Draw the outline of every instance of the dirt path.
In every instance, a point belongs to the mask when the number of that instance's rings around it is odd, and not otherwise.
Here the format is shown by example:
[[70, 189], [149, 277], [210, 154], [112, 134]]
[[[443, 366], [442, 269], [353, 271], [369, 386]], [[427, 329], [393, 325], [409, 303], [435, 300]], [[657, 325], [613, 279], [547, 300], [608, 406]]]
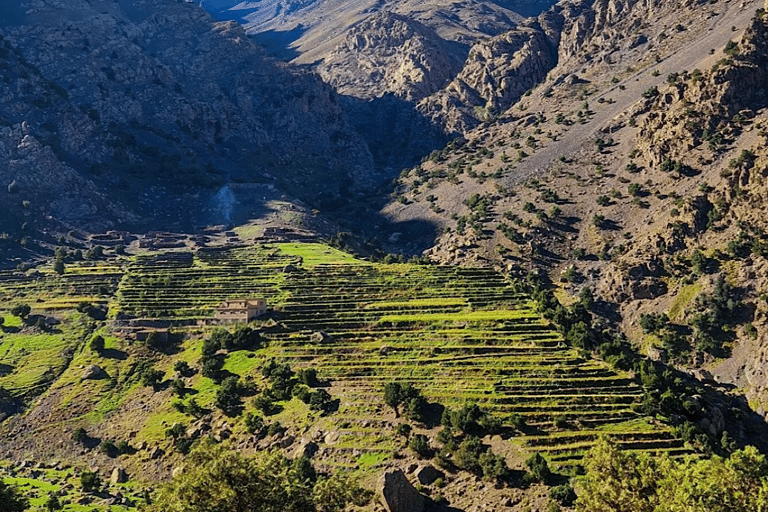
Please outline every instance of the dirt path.
[[[663, 85], [669, 73], [697, 69], [708, 69], [723, 57], [721, 50], [730, 39], [738, 40], [757, 9], [763, 6], [763, 0], [739, 2], [733, 0], [729, 5], [725, 3], [717, 6], [722, 12], [708, 21], [708, 27], [704, 35], [697, 37], [695, 41], [657, 63], [650, 65], [620, 82], [610, 89], [590, 99], [590, 105], [597, 112], [590, 121], [582, 125], [575, 125], [557, 141], [543, 148], [521, 162], [511, 174], [503, 179], [503, 185], [508, 186], [517, 184], [533, 175], [548, 171], [557, 161], [560, 156], [576, 156], [588, 144], [592, 148], [600, 130], [619, 114], [625, 111], [642, 98], [642, 93], [651, 87]], [[613, 100], [614, 103], [597, 103], [600, 98]], [[731, 31], [732, 26], [738, 27], [738, 31]], [[710, 49], [715, 49], [715, 53], [710, 56]]]

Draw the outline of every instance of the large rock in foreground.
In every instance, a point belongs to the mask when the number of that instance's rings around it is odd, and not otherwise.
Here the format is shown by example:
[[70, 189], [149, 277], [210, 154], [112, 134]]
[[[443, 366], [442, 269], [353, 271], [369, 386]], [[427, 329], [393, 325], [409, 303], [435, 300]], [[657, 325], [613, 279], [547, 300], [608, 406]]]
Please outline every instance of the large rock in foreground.
[[377, 491], [381, 501], [388, 512], [422, 512], [424, 509], [424, 498], [413, 486], [408, 480], [402, 470], [393, 468], [386, 471], [379, 479], [377, 486]]

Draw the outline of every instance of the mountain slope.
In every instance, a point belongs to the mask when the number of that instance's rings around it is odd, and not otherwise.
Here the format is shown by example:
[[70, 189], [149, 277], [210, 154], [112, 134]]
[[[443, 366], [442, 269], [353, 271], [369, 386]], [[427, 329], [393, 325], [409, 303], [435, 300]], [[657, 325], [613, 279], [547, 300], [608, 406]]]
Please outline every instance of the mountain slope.
[[[430, 252], [441, 260], [515, 267], [541, 267], [561, 288], [564, 302], [588, 287], [605, 300], [598, 309], [605, 322], [617, 325], [645, 351], [711, 382], [713, 375], [726, 385], [749, 387], [753, 407], [764, 414], [765, 381], [761, 370], [765, 344], [764, 281], [760, 276], [765, 263], [766, 228], [758, 213], [765, 208], [761, 182], [765, 149], [765, 19], [760, 2], [701, 4], [597, 2], [576, 16], [566, 15], [558, 47], [558, 63], [544, 82], [509, 109], [467, 133], [466, 140], [435, 154], [421, 165], [402, 174], [397, 200], [383, 211], [394, 221], [422, 220], [436, 223], [445, 233]], [[648, 315], [668, 315], [658, 327], [648, 325]], [[641, 20], [659, 19], [653, 26]]]
[[[188, 225], [225, 221], [205, 211], [220, 186], [230, 181], [266, 184], [313, 201], [319, 192], [336, 196], [341, 190], [378, 183], [366, 144], [350, 129], [333, 91], [314, 77], [269, 60], [235, 23], [217, 23], [197, 6], [182, 2], [122, 2], [118, 3], [49, 2], [28, 10], [21, 25], [5, 27], [2, 112], [7, 126], [27, 125], [14, 131], [31, 148], [34, 140], [52, 149], [53, 155], [43, 149], [37, 162], [6, 156], [3, 185], [35, 178], [55, 185], [55, 181], [32, 177], [37, 173], [66, 168], [60, 175], [77, 177], [82, 197], [94, 198], [100, 194], [124, 213], [119, 215], [102, 208], [88, 207], [92, 225], [72, 208], [48, 207], [41, 190], [26, 186], [16, 192], [35, 206], [37, 221], [46, 215], [63, 222], [99, 229], [119, 224], [158, 223]], [[7, 141], [19, 149], [22, 142]]]

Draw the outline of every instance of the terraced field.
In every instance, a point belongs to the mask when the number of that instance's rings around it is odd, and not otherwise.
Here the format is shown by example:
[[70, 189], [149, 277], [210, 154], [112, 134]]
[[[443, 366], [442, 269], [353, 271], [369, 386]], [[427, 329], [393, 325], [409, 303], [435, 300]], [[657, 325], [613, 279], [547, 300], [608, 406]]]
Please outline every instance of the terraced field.
[[[515, 413], [526, 417], [528, 428], [519, 445], [547, 453], [553, 461], [578, 460], [598, 434], [607, 433], [633, 449], [687, 452], [666, 427], [649, 423], [633, 410], [643, 391], [628, 376], [614, 371], [601, 361], [585, 358], [563, 343], [561, 336], [534, 311], [534, 304], [499, 273], [494, 270], [400, 264], [383, 265], [354, 260], [326, 246], [277, 244], [268, 246], [139, 258], [128, 266], [118, 292], [119, 310], [131, 314], [176, 318], [207, 318], [220, 300], [245, 295], [266, 297], [283, 329], [269, 335], [270, 348], [251, 362], [255, 366], [268, 357], [282, 358], [296, 367], [313, 366], [343, 392], [340, 419], [343, 434], [334, 449], [357, 454], [339, 458], [353, 465], [377, 464], [390, 455], [394, 446], [391, 434], [383, 435], [385, 407], [380, 395], [386, 381], [410, 382], [424, 390], [429, 399], [449, 407], [459, 407], [467, 402], [482, 404], [503, 418]], [[329, 334], [321, 343], [310, 340], [317, 331]]]
[[[519, 444], [547, 453], [554, 462], [578, 459], [599, 433], [605, 433], [638, 450], [686, 451], [665, 427], [649, 423], [632, 409], [641, 397], [641, 388], [626, 375], [617, 373], [600, 361], [584, 358], [563, 343], [561, 336], [533, 310], [534, 305], [502, 276], [491, 270], [431, 266], [346, 264], [318, 266], [307, 272], [291, 275], [282, 287], [289, 292], [279, 314], [288, 331], [273, 336], [279, 356], [298, 365], [314, 365], [322, 375], [344, 384], [345, 394], [341, 414], [350, 426], [341, 441], [344, 446], [375, 446], [381, 442], [382, 425], [374, 419], [382, 411], [381, 390], [390, 381], [410, 382], [423, 389], [429, 399], [450, 407], [459, 407], [467, 402], [478, 403], [506, 419], [513, 413], [524, 415], [529, 427]], [[310, 336], [317, 331], [325, 331], [330, 337], [322, 343], [310, 343]], [[384, 456], [388, 443], [373, 451]]]
[[[265, 360], [272, 357], [288, 362], [295, 368], [314, 366], [322, 378], [333, 382], [332, 393], [341, 399], [341, 407], [326, 428], [338, 431], [339, 437], [325, 449], [330, 464], [360, 468], [381, 466], [400, 445], [392, 432], [392, 411], [383, 403], [382, 390], [386, 382], [409, 382], [419, 387], [430, 401], [455, 409], [470, 401], [489, 409], [505, 421], [520, 414], [528, 425], [511, 443], [526, 450], [545, 452], [550, 460], [566, 465], [578, 460], [599, 434], [608, 434], [632, 449], [681, 453], [687, 451], [666, 427], [634, 412], [643, 390], [628, 376], [567, 346], [555, 329], [535, 312], [535, 305], [506, 278], [493, 270], [404, 264], [376, 264], [358, 260], [321, 244], [267, 244], [248, 247], [140, 255], [125, 259], [70, 264], [62, 277], [44, 268], [32, 275], [0, 274], [0, 293], [6, 305], [30, 300], [34, 311], [65, 316], [81, 301], [108, 305], [110, 314], [184, 321], [211, 318], [214, 307], [222, 300], [245, 296], [264, 296], [273, 310], [273, 328], [264, 333], [270, 345], [252, 357], [231, 356], [226, 368], [237, 366], [237, 374], [256, 376]], [[43, 342], [58, 354], [66, 350], [51, 341], [26, 337], [28, 346], [17, 352], [20, 365], [10, 376], [14, 383], [35, 382], [35, 373], [47, 368], [24, 368], [26, 349]], [[0, 347], [0, 358], [5, 358], [20, 342], [7, 333]], [[213, 397], [214, 388], [201, 380], [198, 398], [204, 406]], [[199, 349], [192, 346], [181, 356], [194, 363]], [[55, 375], [58, 363], [52, 355], [46, 371]], [[200, 327], [189, 327], [191, 333], [201, 333]], [[65, 332], [57, 340], [72, 340]], [[6, 314], [6, 326], [15, 320]]]

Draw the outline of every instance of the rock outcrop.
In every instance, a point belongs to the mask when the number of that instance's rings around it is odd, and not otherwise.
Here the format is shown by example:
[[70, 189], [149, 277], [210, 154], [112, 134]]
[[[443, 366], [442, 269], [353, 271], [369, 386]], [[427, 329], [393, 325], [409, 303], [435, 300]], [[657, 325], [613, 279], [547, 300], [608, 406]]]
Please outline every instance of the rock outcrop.
[[463, 49], [444, 40], [433, 30], [405, 16], [385, 11], [369, 17], [349, 30], [344, 39], [318, 67], [319, 74], [341, 94], [367, 99], [378, 97], [386, 93], [391, 93], [408, 101], [415, 101], [436, 92], [446, 85], [460, 71], [463, 58]]
[[379, 479], [377, 485], [377, 490], [379, 497], [387, 512], [422, 512], [424, 508], [425, 499], [414, 487], [408, 480], [402, 470], [394, 468], [395, 469], [388, 469]]

